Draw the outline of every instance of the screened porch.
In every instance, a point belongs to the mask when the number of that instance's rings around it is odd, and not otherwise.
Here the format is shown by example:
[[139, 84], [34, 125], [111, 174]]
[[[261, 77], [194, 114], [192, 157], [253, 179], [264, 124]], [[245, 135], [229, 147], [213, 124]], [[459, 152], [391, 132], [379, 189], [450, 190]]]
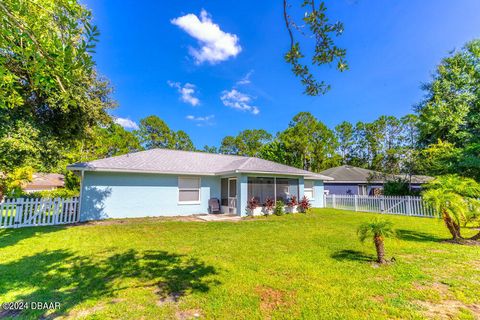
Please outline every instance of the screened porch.
[[262, 206], [265, 203], [267, 199], [272, 199], [275, 201], [281, 200], [285, 203], [294, 196], [299, 200], [299, 179], [293, 178], [262, 177], [248, 177], [247, 184], [247, 188], [248, 192], [247, 199], [255, 198]]

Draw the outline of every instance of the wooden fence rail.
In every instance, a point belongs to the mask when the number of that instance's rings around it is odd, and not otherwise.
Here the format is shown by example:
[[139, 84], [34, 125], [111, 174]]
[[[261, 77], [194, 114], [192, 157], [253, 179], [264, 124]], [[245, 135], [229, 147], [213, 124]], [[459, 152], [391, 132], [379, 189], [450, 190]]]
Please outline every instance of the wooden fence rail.
[[370, 196], [348, 195], [324, 195], [324, 204], [326, 208], [332, 208], [357, 211], [404, 215], [410, 216], [431, 217], [435, 217], [434, 210], [429, 205], [425, 203], [421, 197], [405, 196]]
[[53, 199], [45, 198], [28, 199], [20, 198], [5, 199], [0, 205], [0, 228], [16, 228], [32, 226], [58, 225], [75, 223], [79, 221], [79, 197], [71, 198], [57, 198]]

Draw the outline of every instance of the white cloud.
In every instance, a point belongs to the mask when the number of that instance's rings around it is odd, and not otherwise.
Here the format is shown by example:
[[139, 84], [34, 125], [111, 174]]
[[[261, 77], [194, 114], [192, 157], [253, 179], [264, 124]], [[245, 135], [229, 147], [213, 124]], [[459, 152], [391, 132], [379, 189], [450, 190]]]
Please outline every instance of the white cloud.
[[254, 72], [253, 70], [250, 70], [243, 78], [238, 81], [237, 80], [237, 85], [246, 85], [251, 83], [250, 77], [251, 77]]
[[220, 98], [223, 104], [226, 106], [236, 109], [250, 112], [255, 115], [261, 111], [256, 106], [252, 105], [252, 97], [235, 89], [231, 89], [230, 91], [224, 90]]
[[195, 85], [189, 83], [185, 83], [183, 86], [181, 83], [177, 82], [167, 81], [168, 85], [173, 88], [176, 88], [177, 90], [180, 95], [181, 100], [186, 103], [190, 104], [193, 106], [197, 106], [200, 104], [200, 100], [196, 97], [194, 96], [196, 92], [196, 88]]
[[114, 122], [119, 125], [126, 129], [131, 129], [138, 130], [139, 128], [137, 124], [137, 123], [132, 120], [127, 118], [122, 118], [118, 117], [114, 119]]
[[235, 57], [240, 53], [242, 49], [240, 45], [238, 35], [227, 33], [221, 30], [219, 24], [214, 24], [206, 10], [202, 10], [200, 14], [200, 19], [194, 14], [188, 14], [171, 20], [171, 23], [179, 27], [192, 37], [198, 40], [200, 48], [189, 48], [189, 52], [194, 58], [197, 64], [200, 64], [204, 62], [215, 63], [227, 60], [231, 57]]
[[186, 119], [193, 121], [197, 123], [197, 126], [202, 126], [211, 125], [213, 124], [212, 120], [213, 120], [215, 116], [214, 115], [202, 116], [204, 117], [200, 116], [196, 117], [192, 115], [188, 115], [187, 114]]

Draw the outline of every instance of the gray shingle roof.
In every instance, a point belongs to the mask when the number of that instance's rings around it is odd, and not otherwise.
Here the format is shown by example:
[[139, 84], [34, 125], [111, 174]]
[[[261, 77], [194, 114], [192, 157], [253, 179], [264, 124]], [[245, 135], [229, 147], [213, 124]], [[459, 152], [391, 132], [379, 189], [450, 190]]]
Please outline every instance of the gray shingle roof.
[[292, 175], [303, 176], [309, 178], [315, 178], [323, 180], [331, 180], [331, 178], [324, 175], [314, 173], [285, 165], [257, 158], [229, 155], [161, 149], [153, 149], [144, 151], [82, 163], [78, 163], [67, 166], [69, 170], [135, 172], [141, 172], [175, 174], [210, 175], [216, 175], [239, 172], [240, 173], [266, 173]]
[[64, 187], [65, 182], [64, 181], [64, 177], [62, 174], [52, 173], [34, 173], [32, 179], [33, 177], [32, 181], [27, 184], [24, 188], [27, 189], [38, 187]]
[[[383, 183], [385, 179], [385, 175], [383, 173], [375, 171], [357, 167], [346, 165], [335, 167], [320, 172], [320, 174], [326, 175], [332, 177], [335, 181], [331, 183], [343, 183], [347, 182], [362, 183]], [[410, 178], [412, 179], [412, 183], [416, 183], [420, 184], [425, 183], [433, 179], [432, 177], [420, 175], [414, 175]], [[391, 175], [391, 177], [396, 178], [407, 178], [407, 175]]]

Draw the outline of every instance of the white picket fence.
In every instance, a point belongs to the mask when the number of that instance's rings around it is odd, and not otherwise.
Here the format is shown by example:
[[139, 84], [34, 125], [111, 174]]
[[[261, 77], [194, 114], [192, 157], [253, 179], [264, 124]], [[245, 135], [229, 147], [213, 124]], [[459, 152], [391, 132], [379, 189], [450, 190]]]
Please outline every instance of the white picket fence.
[[52, 199], [46, 198], [26, 199], [22, 198], [6, 199], [0, 204], [0, 228], [17, 228], [31, 226], [35, 226], [58, 225], [75, 223], [79, 221], [79, 197], [75, 197], [66, 199], [58, 198]]
[[433, 208], [426, 204], [421, 197], [407, 196], [370, 196], [348, 195], [324, 195], [324, 203], [326, 208], [332, 208], [356, 211], [371, 212], [387, 214], [394, 214], [411, 216], [430, 217], [435, 217]]

